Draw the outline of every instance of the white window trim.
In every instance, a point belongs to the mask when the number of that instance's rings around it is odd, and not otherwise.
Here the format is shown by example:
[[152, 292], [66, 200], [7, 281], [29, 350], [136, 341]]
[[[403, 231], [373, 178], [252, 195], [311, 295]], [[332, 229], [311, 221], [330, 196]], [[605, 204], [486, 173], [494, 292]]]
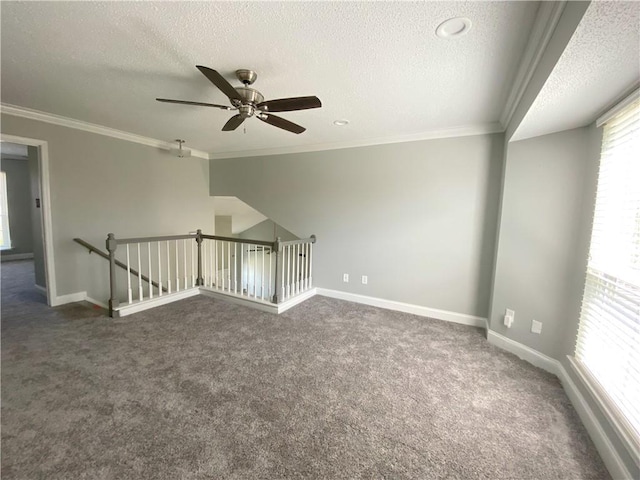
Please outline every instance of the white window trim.
[[625, 447], [636, 463], [640, 463], [640, 443], [632, 427], [620, 410], [588, 368], [582, 364], [579, 360], [572, 356], [567, 356], [573, 370], [579, 379], [594, 399], [600, 408], [603, 414], [618, 435]]
[[[574, 356], [567, 355], [571, 367], [580, 382], [593, 399], [631, 457], [636, 464], [640, 466], [640, 438], [626, 417], [600, 383], [591, 372], [587, 366]], [[595, 125], [599, 128], [612, 119], [624, 109], [640, 97], [640, 88], [637, 88], [597, 118]]]

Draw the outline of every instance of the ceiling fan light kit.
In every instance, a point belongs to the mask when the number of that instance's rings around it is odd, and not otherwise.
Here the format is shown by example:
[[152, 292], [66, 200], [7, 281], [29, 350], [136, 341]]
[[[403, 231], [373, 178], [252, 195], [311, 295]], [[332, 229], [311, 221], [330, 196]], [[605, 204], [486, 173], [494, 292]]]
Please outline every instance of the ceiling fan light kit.
[[257, 72], [246, 69], [240, 69], [235, 72], [237, 79], [244, 85], [240, 87], [234, 87], [216, 71], [204, 66], [196, 66], [217, 88], [229, 98], [230, 106], [199, 102], [159, 98], [155, 99], [161, 102], [200, 106], [205, 106], [239, 112], [226, 122], [221, 131], [232, 131], [238, 128], [246, 119], [254, 116], [264, 122], [287, 131], [298, 134], [305, 132], [305, 128], [278, 116], [272, 114], [272, 112], [283, 112], [309, 109], [322, 107], [321, 101], [314, 96], [285, 98], [265, 101], [263, 95], [258, 91], [250, 87], [257, 78]]

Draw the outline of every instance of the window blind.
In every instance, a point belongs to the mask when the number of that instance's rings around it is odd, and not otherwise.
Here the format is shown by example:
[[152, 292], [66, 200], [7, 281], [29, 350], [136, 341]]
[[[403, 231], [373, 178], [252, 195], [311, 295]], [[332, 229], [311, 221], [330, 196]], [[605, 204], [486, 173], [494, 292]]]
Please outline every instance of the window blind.
[[7, 249], [11, 247], [11, 244], [9, 228], [9, 221], [7, 197], [7, 193], [6, 172], [0, 172], [0, 249]]
[[634, 441], [640, 444], [640, 99], [636, 99], [607, 121], [604, 128], [595, 210], [589, 256], [575, 355], [579, 363], [585, 367], [598, 383]]

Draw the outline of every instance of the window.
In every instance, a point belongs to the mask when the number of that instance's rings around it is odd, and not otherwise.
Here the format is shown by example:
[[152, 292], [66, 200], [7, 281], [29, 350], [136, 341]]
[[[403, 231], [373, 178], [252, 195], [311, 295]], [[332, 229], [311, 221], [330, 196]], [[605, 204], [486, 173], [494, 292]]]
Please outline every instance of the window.
[[9, 216], [7, 198], [7, 193], [6, 172], [0, 172], [0, 249], [11, 249], [11, 244], [9, 226]]
[[637, 450], [640, 442], [640, 99], [636, 94], [632, 102], [620, 110], [604, 124], [603, 138], [595, 210], [586, 279], [575, 355], [578, 366], [586, 371], [600, 397], [629, 443]]

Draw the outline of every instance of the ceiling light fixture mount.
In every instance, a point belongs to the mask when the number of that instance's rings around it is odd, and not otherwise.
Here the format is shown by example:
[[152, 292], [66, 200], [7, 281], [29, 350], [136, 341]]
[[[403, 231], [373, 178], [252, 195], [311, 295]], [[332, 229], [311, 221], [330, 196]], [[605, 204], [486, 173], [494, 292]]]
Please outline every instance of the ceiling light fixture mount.
[[181, 139], [177, 139], [174, 141], [178, 143], [178, 148], [171, 148], [171, 150], [172, 154], [179, 158], [183, 158], [192, 156], [191, 155], [191, 150], [187, 148], [183, 148], [183, 144], [185, 143], [185, 140]]
[[349, 120], [343, 119], [339, 119], [341, 120], [336, 120], [332, 123], [337, 126], [345, 126], [349, 124]]
[[470, 19], [463, 17], [457, 17], [446, 20], [439, 25], [436, 30], [436, 36], [443, 38], [456, 38], [465, 35], [470, 30], [472, 23]]

